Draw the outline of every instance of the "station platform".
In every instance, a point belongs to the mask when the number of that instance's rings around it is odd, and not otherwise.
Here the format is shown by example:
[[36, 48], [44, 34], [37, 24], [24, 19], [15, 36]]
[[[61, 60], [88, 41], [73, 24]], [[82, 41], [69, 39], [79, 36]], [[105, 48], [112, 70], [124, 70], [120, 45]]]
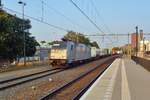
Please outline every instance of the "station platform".
[[127, 58], [119, 58], [115, 60], [106, 70], [95, 82], [80, 99], [81, 100], [150, 100], [150, 72], [145, 69], [141, 66], [137, 64], [132, 60]]

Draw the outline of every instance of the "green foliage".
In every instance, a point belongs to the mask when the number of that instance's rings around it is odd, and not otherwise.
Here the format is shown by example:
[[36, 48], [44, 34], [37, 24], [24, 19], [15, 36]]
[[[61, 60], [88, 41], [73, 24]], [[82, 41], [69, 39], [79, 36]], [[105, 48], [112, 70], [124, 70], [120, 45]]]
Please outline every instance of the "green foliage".
[[61, 41], [54, 41], [46, 43], [49, 45], [49, 46], [55, 44], [55, 43], [59, 43]]
[[[18, 58], [23, 56], [23, 48], [24, 44], [23, 46], [24, 40], [24, 34], [22, 30], [23, 29], [25, 31], [31, 28], [30, 21], [28, 20], [24, 20], [24, 21], [14, 16], [8, 14], [3, 11], [0, 11], [0, 58], [9, 60], [10, 61], [16, 60]], [[38, 45], [39, 45], [35, 39], [35, 38], [30, 36], [30, 33], [26, 32], [26, 52], [27, 56], [31, 56], [35, 54], [36, 48], [34, 48]], [[22, 28], [23, 22], [24, 24], [24, 28]]]
[[45, 46], [43, 45], [47, 42], [43, 40], [39, 42], [42, 44], [40, 45]]
[[85, 37], [83, 34], [74, 32], [73, 31], [69, 31], [63, 38], [63, 40], [68, 40], [76, 42], [82, 43], [86, 45], [94, 46], [98, 48], [100, 47], [98, 45], [97, 42], [95, 42], [95, 41], [91, 43], [89, 39], [90, 38]]
[[34, 55], [36, 51], [36, 46], [39, 46], [39, 44], [35, 39], [35, 37], [32, 37], [28, 35], [27, 37], [26, 35], [26, 48], [27, 52], [26, 50], [26, 56], [34, 56]]
[[50, 46], [52, 45], [52, 42], [48, 42], [47, 45]]
[[92, 42], [91, 41], [91, 46], [94, 47], [99, 48], [99, 46], [96, 41]]
[[69, 31], [64, 37], [63, 39], [66, 40], [70, 40], [76, 42], [77, 42], [78, 37], [79, 37], [75, 32], [71, 31]]

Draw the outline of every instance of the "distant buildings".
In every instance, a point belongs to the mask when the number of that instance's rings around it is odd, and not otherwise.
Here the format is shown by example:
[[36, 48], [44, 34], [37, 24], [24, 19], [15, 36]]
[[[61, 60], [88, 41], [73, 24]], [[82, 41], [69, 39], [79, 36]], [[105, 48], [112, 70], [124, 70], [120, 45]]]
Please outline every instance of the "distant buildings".
[[[138, 35], [138, 41], [137, 38], [137, 34], [135, 33], [131, 34], [131, 42], [132, 54], [135, 55], [136, 49], [136, 47], [138, 47], [138, 56], [143, 56], [144, 53], [150, 51], [150, 41], [146, 40], [144, 40], [144, 35], [143, 37], [144, 33], [143, 35], [143, 30], [140, 30], [140, 33]], [[137, 44], [138, 44], [139, 45], [137, 45]]]
[[[48, 60], [49, 56], [49, 53], [51, 49], [50, 47], [37, 47], [36, 50], [35, 55], [31, 57], [27, 57], [26, 61], [28, 62], [33, 61], [44, 61]], [[19, 61], [19, 62], [23, 62], [24, 60], [24, 58], [20, 58]]]
[[37, 47], [36, 54], [35, 52], [35, 57], [36, 57], [41, 61], [48, 60], [49, 54], [49, 53], [51, 49], [50, 47]]
[[[135, 38], [137, 38], [137, 34], [136, 33], [132, 33], [131, 38], [131, 46], [132, 48], [136, 48], [137, 46], [136, 47], [136, 42], [138, 42], [138, 46], [140, 41], [143, 40], [143, 30], [140, 30], [140, 34], [138, 36], [138, 40]], [[138, 47], [139, 49], [139, 45]]]
[[150, 51], [150, 41], [147, 40], [143, 41], [144, 40], [140, 41], [140, 47], [139, 51], [141, 52]]
[[123, 52], [123, 54], [130, 55], [131, 55], [131, 44], [127, 44], [121, 47]]
[[132, 48], [136, 48], [136, 33], [132, 33], [131, 38], [131, 46]]

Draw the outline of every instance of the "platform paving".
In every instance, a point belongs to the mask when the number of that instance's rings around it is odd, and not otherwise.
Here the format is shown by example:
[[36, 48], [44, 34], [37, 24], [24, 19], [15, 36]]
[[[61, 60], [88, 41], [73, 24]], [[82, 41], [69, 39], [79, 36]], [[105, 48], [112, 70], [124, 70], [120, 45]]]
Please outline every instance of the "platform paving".
[[150, 72], [145, 69], [141, 66], [137, 64], [133, 61], [131, 59], [123, 58], [119, 58], [115, 60], [111, 65], [97, 80], [88, 90], [80, 99], [81, 100], [150, 100]]

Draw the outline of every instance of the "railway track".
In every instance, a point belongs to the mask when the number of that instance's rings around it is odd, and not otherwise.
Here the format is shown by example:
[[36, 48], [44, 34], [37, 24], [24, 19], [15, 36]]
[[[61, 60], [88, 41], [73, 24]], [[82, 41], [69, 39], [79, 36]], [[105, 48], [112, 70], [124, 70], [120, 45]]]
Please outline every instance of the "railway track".
[[63, 71], [66, 69], [62, 69], [56, 68], [57, 69], [52, 69], [48, 70], [35, 73], [23, 76], [10, 79], [5, 79], [7, 80], [0, 81], [0, 91], [5, 89], [19, 85], [24, 83], [38, 79], [46, 76], [58, 73]]
[[[93, 69], [85, 73], [84, 73], [78, 77], [72, 80], [68, 83], [52, 91], [51, 91], [47, 94], [41, 98], [39, 99], [42, 100], [51, 100], [64, 99], [69, 100], [65, 98], [62, 98], [60, 95], [61, 95], [61, 91], [63, 93], [65, 91], [70, 89], [70, 91], [71, 93], [73, 88], [69, 88], [72, 86], [77, 83], [81, 84], [80, 83], [80, 79], [81, 80], [91, 74], [95, 72], [95, 71], [99, 71], [98, 72], [90, 82], [83, 88], [71, 98], [68, 99], [71, 99], [78, 100], [82, 95], [92, 84], [93, 83], [94, 83], [97, 78], [104, 72], [113, 61], [115, 59], [110, 59], [112, 60], [106, 61], [104, 63], [97, 66]], [[102, 69], [101, 66], [104, 66]], [[66, 95], [64, 96], [68, 96], [70, 95]], [[61, 98], [57, 97], [58, 96], [60, 96], [60, 97]], [[76, 88], [75, 86], [74, 89]]]
[[107, 67], [103, 69], [100, 73], [95, 76], [96, 77], [92, 79], [94, 80], [91, 80], [88, 84], [87, 83], [85, 87], [78, 92], [79, 93], [72, 97], [74, 98], [71, 99], [75, 100], [79, 100], [82, 95], [88, 90], [91, 85], [92, 87], [92, 85], [101, 75], [112, 63], [114, 60], [109, 61], [106, 65], [105, 63], [103, 66]]
[[[39, 72], [35, 73], [22, 76], [14, 78], [2, 80], [0, 80], [0, 91], [2, 91], [2, 90], [10, 88], [15, 86], [20, 85], [24, 83], [29, 82], [34, 80], [39, 79], [43, 77], [44, 77], [58, 73], [69, 69], [65, 69], [55, 68], [53, 69], [51, 69]], [[75, 68], [76, 67], [71, 67], [71, 68]], [[77, 67], [79, 66], [75, 66]]]
[[[51, 69], [39, 72], [35, 73], [22, 76], [14, 78], [2, 80], [0, 80], [0, 91], [2, 91], [2, 90], [10, 88], [15, 86], [20, 85], [24, 83], [32, 81], [40, 78], [45, 77], [50, 75], [55, 74], [59, 72], [61, 72], [65, 70], [68, 70], [66, 69], [54, 68], [56, 69]], [[76, 67], [78, 67], [77, 65]], [[72, 68], [74, 68], [73, 66]]]

